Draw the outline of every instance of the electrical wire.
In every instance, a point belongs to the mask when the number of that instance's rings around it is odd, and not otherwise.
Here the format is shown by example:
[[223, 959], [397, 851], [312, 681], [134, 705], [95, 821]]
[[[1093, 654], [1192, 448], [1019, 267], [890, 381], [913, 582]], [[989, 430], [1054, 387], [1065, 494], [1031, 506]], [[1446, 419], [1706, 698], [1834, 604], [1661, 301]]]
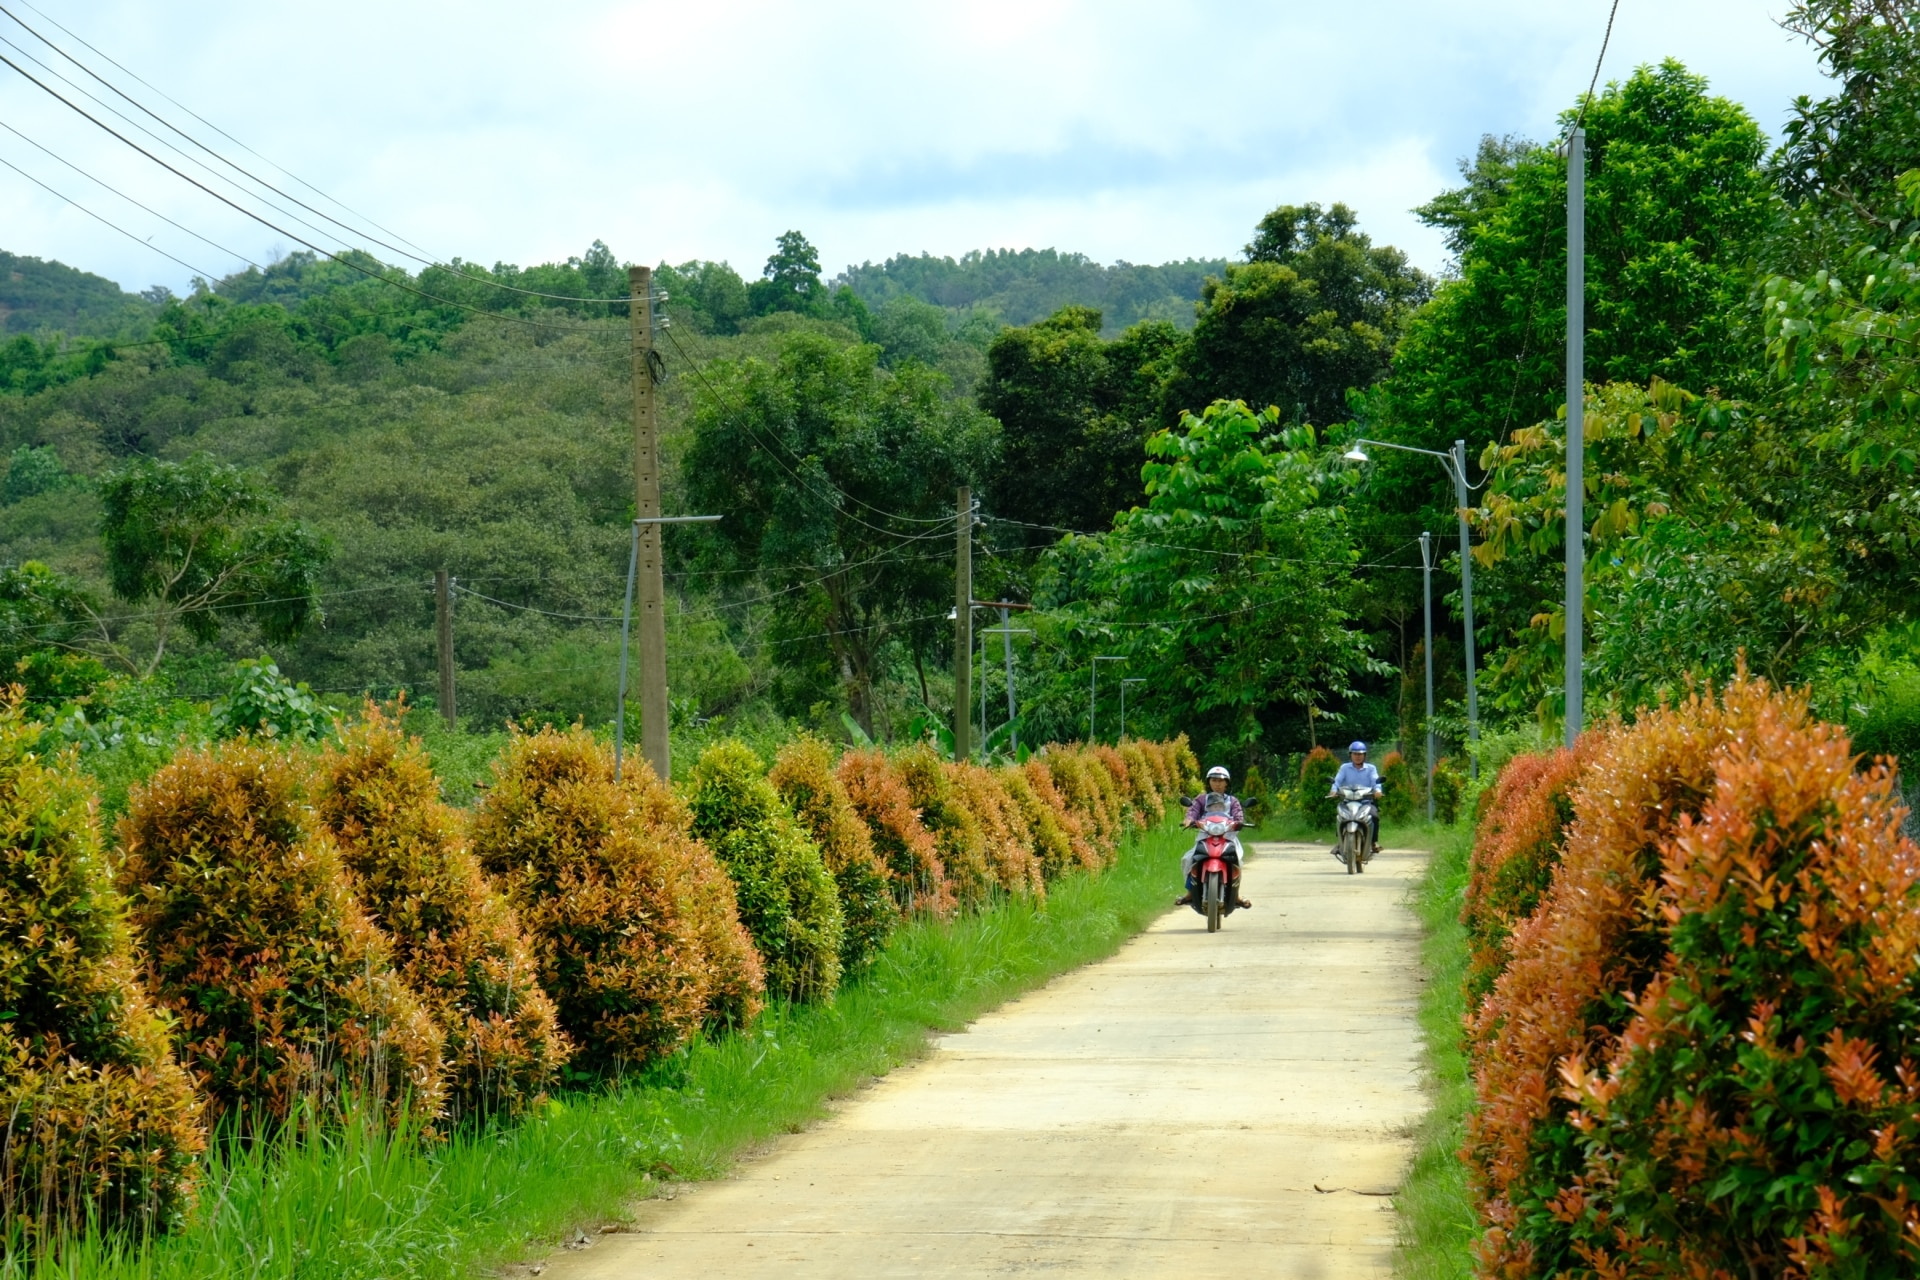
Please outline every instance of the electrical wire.
[[[35, 176], [4, 158], [0, 158], [0, 164], [20, 175], [62, 201], [136, 243], [201, 276], [208, 274], [204, 270], [152, 244], [67, 196]], [[128, 345], [150, 345], [145, 343]]]

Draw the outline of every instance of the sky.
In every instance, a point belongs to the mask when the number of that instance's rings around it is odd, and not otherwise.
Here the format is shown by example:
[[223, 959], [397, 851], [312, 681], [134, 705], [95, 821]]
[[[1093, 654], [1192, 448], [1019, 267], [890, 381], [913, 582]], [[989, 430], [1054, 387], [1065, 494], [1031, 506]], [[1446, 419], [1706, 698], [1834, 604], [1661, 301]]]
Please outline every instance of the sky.
[[[410, 268], [418, 257], [526, 264], [567, 258], [601, 238], [624, 261], [723, 259], [755, 277], [781, 231], [802, 230], [828, 268], [907, 253], [1046, 246], [1135, 263], [1238, 255], [1262, 213], [1281, 203], [1346, 201], [1376, 240], [1398, 245], [1430, 271], [1445, 267], [1443, 243], [1409, 211], [1456, 181], [1455, 163], [1486, 133], [1554, 137], [1557, 117], [1590, 82], [1610, 0], [1197, 0], [972, 0], [968, 3], [554, 0], [535, 5], [479, 0], [145, 0], [0, 0], [2, 7], [208, 147], [354, 228], [355, 234], [268, 193], [316, 231], [210, 178], [25, 60], [23, 50], [225, 174], [232, 171], [78, 70], [0, 13], [0, 52], [124, 133], [277, 225], [264, 225], [168, 173], [0, 64], [0, 158], [122, 229], [118, 232], [0, 164], [0, 249], [61, 260], [137, 289], [226, 273], [303, 247], [357, 245]], [[1775, 25], [1787, 0], [1621, 0], [1601, 80], [1674, 56], [1777, 135], [1793, 96], [1826, 91], [1810, 48]], [[143, 88], [77, 42], [81, 39], [155, 87]]]

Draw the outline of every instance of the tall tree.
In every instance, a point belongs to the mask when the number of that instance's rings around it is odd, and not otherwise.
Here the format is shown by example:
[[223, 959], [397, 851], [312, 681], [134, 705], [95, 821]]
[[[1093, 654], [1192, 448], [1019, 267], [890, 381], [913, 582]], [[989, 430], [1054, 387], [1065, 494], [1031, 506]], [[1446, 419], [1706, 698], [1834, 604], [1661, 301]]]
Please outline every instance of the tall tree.
[[991, 461], [999, 433], [990, 417], [944, 395], [944, 379], [913, 361], [887, 371], [873, 345], [842, 345], [815, 333], [789, 335], [774, 362], [751, 359], [710, 365], [695, 403], [691, 440], [682, 469], [693, 503], [724, 516], [719, 533], [737, 561], [760, 569], [768, 589], [791, 593], [787, 616], [818, 618], [819, 629], [792, 642], [830, 655], [854, 717], [871, 733], [878, 656], [902, 629], [952, 607], [952, 515], [956, 486], [977, 482]]
[[105, 478], [100, 484], [102, 537], [112, 591], [121, 601], [147, 606], [152, 648], [140, 656], [117, 644], [114, 655], [135, 675], [149, 676], [159, 667], [176, 629], [210, 642], [228, 622], [251, 618], [270, 642], [291, 642], [319, 612], [316, 583], [330, 553], [323, 538], [282, 514], [277, 496], [256, 476], [198, 454], [187, 461], [139, 460]]
[[815, 315], [823, 313], [828, 304], [828, 296], [820, 277], [820, 262], [817, 250], [800, 231], [788, 231], [779, 236], [775, 252], [768, 259], [761, 279], [748, 286], [750, 308], [755, 316], [787, 311]]

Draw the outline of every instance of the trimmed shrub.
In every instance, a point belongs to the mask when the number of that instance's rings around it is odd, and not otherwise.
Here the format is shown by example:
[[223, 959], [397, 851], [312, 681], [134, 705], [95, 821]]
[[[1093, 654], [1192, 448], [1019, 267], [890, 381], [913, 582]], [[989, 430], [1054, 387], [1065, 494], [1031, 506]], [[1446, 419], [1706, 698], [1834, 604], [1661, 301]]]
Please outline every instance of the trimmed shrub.
[[1381, 806], [1382, 817], [1392, 822], [1405, 822], [1413, 819], [1418, 808], [1423, 809], [1423, 798], [1419, 775], [1400, 752], [1396, 750], [1387, 753], [1380, 762], [1379, 770], [1381, 778], [1383, 795]]
[[1111, 785], [1107, 800], [1120, 815], [1123, 826], [1140, 827], [1150, 820], [1157, 820], [1157, 791], [1144, 775], [1136, 782], [1132, 767], [1119, 748], [1099, 743], [1089, 750], [1093, 760], [1103, 768]]
[[441, 1030], [394, 967], [391, 942], [357, 903], [336, 843], [315, 821], [305, 789], [307, 765], [285, 750], [245, 738], [208, 750], [186, 750], [132, 792], [118, 831], [124, 852], [118, 875], [146, 961], [148, 987], [175, 1019], [178, 1054], [209, 1096], [212, 1118], [230, 1116], [253, 1132], [286, 1121], [305, 1100], [331, 1113], [353, 1092], [381, 1100], [396, 1121], [404, 1110], [422, 1121], [439, 1117], [444, 1101]]
[[1467, 780], [1457, 764], [1451, 758], [1443, 757], [1435, 762], [1432, 789], [1436, 821], [1448, 825], [1454, 824], [1460, 816], [1460, 805], [1465, 792]]
[[1120, 817], [1108, 802], [1108, 788], [1103, 788], [1096, 773], [1099, 767], [1091, 762], [1084, 753], [1074, 747], [1050, 746], [1041, 755], [1062, 798], [1081, 819], [1093, 857], [1092, 867], [1104, 867], [1120, 836]]
[[1513, 756], [1485, 795], [1472, 852], [1461, 917], [1467, 933], [1468, 959], [1465, 983], [1469, 1010], [1491, 990], [1495, 976], [1507, 965], [1511, 930], [1536, 909], [1559, 862], [1573, 814], [1572, 792], [1584, 763], [1591, 758], [1600, 738], [1592, 731], [1581, 738], [1578, 748]]
[[1040, 861], [1035, 851], [1032, 831], [1023, 811], [1007, 790], [1000, 771], [969, 763], [945, 765], [952, 800], [971, 812], [982, 831], [986, 858], [998, 888], [1010, 895], [1044, 897], [1044, 878]]
[[1272, 804], [1272, 792], [1262, 770], [1256, 765], [1249, 768], [1238, 790], [1248, 820], [1258, 822], [1270, 816]]
[[[1718, 1215], [1747, 1215], [1740, 1230], [1695, 1242], [1700, 1249], [1756, 1247], [1755, 1260], [1787, 1261], [1790, 1220], [1809, 1238], [1842, 1229], [1815, 1220], [1827, 1194], [1850, 1204], [1862, 1185], [1828, 1183], [1834, 1160], [1868, 1162], [1874, 1140], [1847, 1141], [1856, 1128], [1845, 1089], [1820, 1077], [1837, 1063], [1861, 1065], [1839, 1039], [1820, 1049], [1817, 1037], [1859, 1022], [1849, 1005], [1880, 961], [1872, 914], [1844, 919], [1847, 894], [1895, 918], [1914, 910], [1907, 847], [1888, 846], [1891, 806], [1851, 784], [1843, 738], [1809, 724], [1803, 699], [1776, 695], [1743, 675], [1718, 698], [1699, 694], [1602, 740], [1572, 789], [1574, 820], [1544, 900], [1511, 934], [1511, 960], [1469, 1022], [1478, 1108], [1469, 1115], [1467, 1155], [1485, 1226], [1479, 1260], [1488, 1275], [1713, 1275], [1671, 1230]], [[1641, 1139], [1667, 1166], [1615, 1156], [1607, 1130], [1629, 1113], [1646, 1124]], [[1879, 1039], [1878, 1062], [1898, 1062], [1898, 1040]], [[1858, 945], [1852, 959], [1838, 959], [1828, 945], [1845, 937]], [[1781, 1160], [1811, 1160], [1809, 1178]], [[1841, 844], [1823, 855], [1811, 846], [1831, 837]], [[1897, 992], [1876, 986], [1882, 1012]], [[1832, 880], [1836, 866], [1853, 887]]]
[[953, 796], [943, 762], [930, 746], [920, 743], [896, 756], [896, 765], [925, 827], [934, 836], [945, 873], [960, 908], [971, 910], [987, 903], [995, 881], [987, 862], [986, 835], [974, 814]]
[[856, 811], [844, 785], [834, 773], [834, 749], [822, 739], [807, 734], [781, 748], [768, 779], [793, 811], [797, 820], [812, 834], [838, 887], [843, 919], [841, 958], [843, 975], [861, 969], [880, 951], [900, 916], [889, 888], [887, 871], [875, 851], [872, 835]]
[[712, 848], [733, 879], [741, 918], [762, 956], [769, 989], [795, 1001], [830, 1001], [839, 984], [843, 921], [835, 883], [813, 838], [802, 828], [765, 775], [765, 766], [752, 750], [736, 740], [724, 740], [703, 751], [692, 772], [690, 801], [694, 832]]
[[614, 780], [611, 753], [580, 728], [563, 734], [549, 728], [534, 734], [515, 734], [495, 768], [496, 780], [473, 817], [472, 844], [484, 868], [501, 882], [535, 945], [541, 984], [555, 1002], [562, 1026], [578, 1045], [579, 1062], [604, 1070], [621, 1070], [673, 1051], [709, 1022], [748, 1022], [758, 1011], [764, 986], [760, 961], [738, 917], [732, 884], [709, 850], [687, 834], [688, 815], [642, 761], [633, 761], [625, 781]]
[[895, 901], [904, 912], [924, 912], [941, 918], [952, 913], [956, 904], [954, 892], [948, 881], [935, 838], [924, 823], [904, 778], [891, 759], [877, 749], [844, 752], [835, 771], [858, 815], [868, 827], [875, 851], [887, 866]]
[[50, 768], [39, 751], [41, 727], [24, 720], [17, 685], [0, 700], [0, 1004], [10, 1011], [0, 1041], [0, 1104], [8, 1120], [0, 1148], [0, 1215], [23, 1235], [42, 1237], [95, 1220], [106, 1226], [160, 1233], [179, 1222], [192, 1200], [196, 1156], [206, 1145], [201, 1109], [191, 1078], [172, 1058], [166, 1025], [140, 985], [121, 897], [115, 892], [92, 797], [70, 759]]
[[315, 807], [321, 822], [338, 844], [361, 904], [393, 940], [394, 961], [444, 1033], [450, 1118], [522, 1113], [542, 1096], [570, 1054], [552, 1002], [538, 984], [533, 951], [509, 902], [489, 884], [466, 840], [461, 817], [439, 799], [439, 784], [419, 743], [370, 705], [362, 722], [346, 730], [321, 758]]
[[1175, 791], [1180, 794], [1192, 795], [1203, 789], [1199, 762], [1192, 749], [1188, 736], [1182, 733], [1169, 744], [1171, 761], [1175, 774]]
[[1066, 839], [1074, 864], [1084, 869], [1097, 869], [1102, 863], [1095, 836], [1089, 829], [1088, 818], [1073, 806], [1055, 783], [1051, 761], [1044, 757], [1034, 757], [1021, 767], [1032, 795], [1052, 814]]
[[1070, 867], [1082, 865], [1064, 823], [1061, 805], [1042, 798], [1033, 781], [1029, 768], [1005, 767], [999, 771], [1002, 784], [1011, 801], [1017, 806], [1029, 833], [1031, 851], [1044, 880], [1055, 879]]

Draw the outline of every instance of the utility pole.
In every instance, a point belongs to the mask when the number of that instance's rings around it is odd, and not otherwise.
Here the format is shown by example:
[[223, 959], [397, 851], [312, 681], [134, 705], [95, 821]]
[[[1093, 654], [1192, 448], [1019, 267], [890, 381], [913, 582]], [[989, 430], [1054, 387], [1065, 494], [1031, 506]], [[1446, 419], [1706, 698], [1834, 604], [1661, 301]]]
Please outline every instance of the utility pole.
[[1435, 818], [1435, 806], [1433, 784], [1435, 761], [1433, 717], [1434, 713], [1432, 613], [1432, 549], [1430, 533], [1423, 531], [1420, 536], [1424, 589], [1424, 639], [1426, 714], [1425, 746], [1427, 814], [1430, 823]]
[[447, 569], [436, 570], [435, 579], [439, 687], [438, 700], [443, 719], [450, 730], [457, 730], [452, 622], [451, 578]]
[[1584, 533], [1584, 296], [1585, 135], [1578, 126], [1569, 134], [1568, 149], [1566, 375], [1566, 438], [1565, 729], [1566, 745], [1573, 746], [1583, 726]]
[[655, 396], [659, 359], [653, 348], [653, 294], [650, 267], [629, 267], [632, 354], [635, 512], [638, 523], [634, 556], [637, 602], [643, 753], [662, 782], [670, 779], [669, 710], [665, 642], [664, 589], [661, 549], [658, 432]]
[[970, 486], [960, 486], [957, 492], [956, 521], [956, 603], [954, 615], [956, 624], [954, 675], [956, 682], [953, 722], [954, 751], [957, 762], [970, 758], [971, 689], [970, 684], [972, 662], [971, 533], [973, 516]]

